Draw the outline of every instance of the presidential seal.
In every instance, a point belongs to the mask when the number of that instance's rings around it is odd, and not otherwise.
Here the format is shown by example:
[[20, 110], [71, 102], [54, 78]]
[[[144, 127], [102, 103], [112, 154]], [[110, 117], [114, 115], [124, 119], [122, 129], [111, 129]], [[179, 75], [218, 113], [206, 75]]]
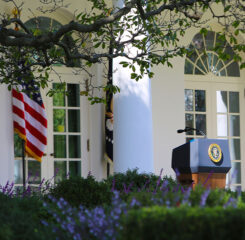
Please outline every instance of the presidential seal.
[[222, 152], [220, 146], [217, 144], [210, 144], [208, 151], [208, 154], [211, 160], [216, 163], [220, 162], [222, 157]]

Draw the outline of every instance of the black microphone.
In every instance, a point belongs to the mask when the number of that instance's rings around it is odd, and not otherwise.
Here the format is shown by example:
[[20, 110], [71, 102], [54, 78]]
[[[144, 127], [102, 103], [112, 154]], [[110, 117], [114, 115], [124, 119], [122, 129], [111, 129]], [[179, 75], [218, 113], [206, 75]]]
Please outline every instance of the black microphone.
[[205, 133], [202, 131], [201, 130], [190, 127], [185, 127], [185, 129], [179, 129], [178, 128], [177, 133], [181, 133], [186, 132], [193, 130], [200, 133], [202, 136], [206, 137]]
[[185, 129], [179, 129], [178, 128], [177, 133], [181, 133], [193, 130], [197, 130], [196, 129], [188, 127], [185, 127]]
[[185, 132], [185, 129], [179, 129], [178, 128], [177, 133], [181, 133]]

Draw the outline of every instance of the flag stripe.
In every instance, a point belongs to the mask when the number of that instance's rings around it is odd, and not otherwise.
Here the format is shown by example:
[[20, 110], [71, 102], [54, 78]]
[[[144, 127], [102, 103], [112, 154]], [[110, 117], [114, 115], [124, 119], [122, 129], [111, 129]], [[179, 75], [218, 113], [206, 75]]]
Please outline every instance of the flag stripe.
[[36, 146], [31, 143], [32, 142], [27, 141], [26, 146], [39, 157], [41, 157], [43, 154], [43, 152], [39, 150]]
[[34, 136], [41, 142], [45, 145], [47, 144], [47, 140], [45, 136], [44, 136], [35, 128], [27, 121], [26, 122], [26, 129], [30, 132], [31, 132], [33, 136]]
[[19, 131], [23, 136], [20, 136], [21, 138], [25, 140], [23, 137], [24, 135], [25, 137], [26, 133], [25, 128], [24, 128], [20, 125], [18, 124], [20, 123], [14, 122], [14, 129], [15, 129], [19, 130], [15, 132], [19, 133], [17, 132]]
[[[45, 136], [46, 135], [44, 135], [34, 127], [27, 121], [23, 119], [24, 113], [20, 110], [18, 108], [18, 112], [21, 114], [15, 114], [13, 116], [14, 121], [15, 121], [23, 128], [25, 128], [29, 131], [27, 132], [31, 132], [33, 136], [35, 136], [41, 143], [45, 145], [47, 144], [47, 140]], [[16, 110], [14, 110], [14, 113], [15, 113]], [[46, 134], [46, 131], [45, 132]]]
[[28, 142], [27, 147], [28, 145], [30, 149], [34, 149], [34, 152], [38, 153], [37, 154], [38, 157], [39, 155], [39, 159], [43, 154], [43, 152], [38, 149], [32, 144], [28, 141], [25, 133], [25, 129], [20, 126], [15, 122], [14, 123], [14, 128], [15, 132], [19, 134], [21, 138]]
[[41, 162], [42, 161], [41, 157], [36, 154], [35, 155], [35, 151], [34, 153], [28, 146], [25, 146], [26, 151], [30, 154], [28, 155], [30, 155], [38, 161]]
[[[29, 123], [33, 127], [39, 132], [38, 134], [42, 135], [42, 138], [46, 138], [44, 137], [47, 136], [47, 128], [46, 128], [41, 124], [27, 112], [24, 113], [23, 111], [15, 106], [13, 106], [13, 111], [14, 115], [16, 115], [20, 117], [18, 118], [22, 118], [22, 119], [25, 123], [25, 120], [23, 120], [25, 118]], [[21, 126], [26, 126], [24, 125], [23, 125]]]
[[[36, 119], [45, 127], [47, 127], [47, 121], [45, 109], [43, 107], [36, 103], [32, 100], [27, 97], [24, 93], [19, 93], [15, 90], [13, 90], [13, 97], [23, 102], [24, 106], [25, 112], [28, 112]], [[25, 96], [20, 96], [20, 94], [24, 95]]]
[[45, 148], [47, 144], [47, 118], [43, 103], [38, 88], [35, 93], [30, 86], [35, 85], [34, 81], [32, 81], [27, 84], [23, 81], [20, 81], [22, 85], [17, 88], [21, 90], [24, 89], [28, 91], [28, 95], [24, 92], [20, 92], [12, 88], [13, 102], [13, 121], [14, 129], [25, 142], [25, 151], [29, 153], [32, 157], [41, 162], [41, 157], [43, 156]]
[[24, 119], [24, 115], [25, 117], [25, 118], [30, 124], [41, 132], [45, 137], [47, 134], [47, 128], [45, 127], [38, 121], [34, 118], [33, 119], [32, 115], [27, 112], [25, 112], [25, 113], [21, 110], [24, 109], [24, 104], [18, 100], [14, 98], [13, 101], [13, 110], [14, 114], [16, 114], [20, 117]]
[[24, 122], [25, 115], [23, 111], [19, 108], [15, 106], [13, 106], [13, 111], [14, 115], [16, 115], [23, 119]]
[[41, 142], [36, 136], [31, 133], [33, 133], [31, 130], [30, 132], [28, 128], [25, 128], [25, 121], [17, 116], [16, 115], [12, 116], [14, 117], [14, 123], [18, 124], [19, 125], [14, 125], [15, 128], [19, 129], [22, 134], [27, 133], [25, 134], [28, 140], [32, 142], [36, 145], [40, 146], [41, 151], [42, 150], [46, 149], [45, 148], [46, 143]]

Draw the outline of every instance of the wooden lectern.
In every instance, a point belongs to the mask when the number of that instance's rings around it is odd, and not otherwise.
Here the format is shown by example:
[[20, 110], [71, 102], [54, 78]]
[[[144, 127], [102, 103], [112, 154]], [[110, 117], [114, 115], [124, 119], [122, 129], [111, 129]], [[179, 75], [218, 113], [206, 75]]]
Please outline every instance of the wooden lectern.
[[172, 167], [176, 173], [177, 179], [182, 185], [193, 186], [194, 189], [197, 184], [202, 184], [206, 187], [217, 188], [225, 188], [226, 182], [226, 175], [231, 167], [229, 148], [228, 140], [218, 139], [211, 139], [203, 138], [201, 139], [195, 139], [178, 147], [173, 149], [172, 156]]

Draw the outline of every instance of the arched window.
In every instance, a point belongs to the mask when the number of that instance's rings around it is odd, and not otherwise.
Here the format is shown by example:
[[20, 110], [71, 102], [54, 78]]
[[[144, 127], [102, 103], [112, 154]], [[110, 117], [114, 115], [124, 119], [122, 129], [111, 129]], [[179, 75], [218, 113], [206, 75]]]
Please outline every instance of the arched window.
[[28, 28], [29, 29], [38, 29], [43, 32], [47, 31], [51, 31], [53, 32], [57, 30], [58, 28], [62, 26], [62, 24], [55, 20], [47, 17], [36, 17], [38, 18], [33, 18], [27, 21], [25, 24]]
[[[38, 30], [39, 31], [43, 33], [47, 32], [48, 31], [54, 32], [58, 30], [62, 25], [62, 24], [55, 20], [51, 18], [40, 16], [42, 17], [33, 18], [27, 21], [25, 24], [28, 29], [30, 29], [35, 32], [36, 30], [36, 34], [39, 34]], [[62, 42], [66, 44], [70, 49], [74, 48], [75, 44], [73, 39], [70, 35], [66, 35], [62, 38]], [[71, 67], [79, 67], [80, 65], [80, 61], [78, 60], [69, 60], [65, 59], [66, 63], [66, 66]], [[76, 53], [79, 51], [75, 50], [71, 53]], [[64, 53], [62, 49], [63, 54], [62, 54], [64, 57]]]
[[[232, 48], [227, 41], [223, 40], [219, 34], [211, 31], [209, 31], [205, 36], [199, 33], [195, 35], [190, 46], [191, 51], [187, 56], [185, 62], [185, 74], [190, 74], [205, 75], [212, 72], [215, 76], [221, 76], [240, 77], [240, 72], [238, 63], [233, 60], [234, 53]], [[223, 48], [222, 53], [227, 57], [226, 61], [219, 58], [217, 53], [213, 50], [217, 45], [221, 47], [219, 49]]]

